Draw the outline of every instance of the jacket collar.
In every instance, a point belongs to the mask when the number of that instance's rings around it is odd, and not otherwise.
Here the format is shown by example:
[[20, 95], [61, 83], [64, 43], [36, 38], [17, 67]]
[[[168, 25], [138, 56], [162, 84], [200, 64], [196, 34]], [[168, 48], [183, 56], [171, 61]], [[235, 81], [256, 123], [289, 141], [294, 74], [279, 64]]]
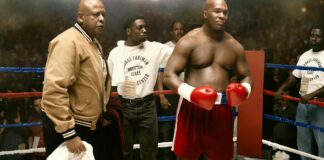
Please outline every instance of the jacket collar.
[[87, 31], [84, 31], [82, 27], [77, 23], [75, 23], [73, 27], [79, 31], [89, 42], [98, 43], [97, 39], [95, 38], [92, 39], [86, 32]]

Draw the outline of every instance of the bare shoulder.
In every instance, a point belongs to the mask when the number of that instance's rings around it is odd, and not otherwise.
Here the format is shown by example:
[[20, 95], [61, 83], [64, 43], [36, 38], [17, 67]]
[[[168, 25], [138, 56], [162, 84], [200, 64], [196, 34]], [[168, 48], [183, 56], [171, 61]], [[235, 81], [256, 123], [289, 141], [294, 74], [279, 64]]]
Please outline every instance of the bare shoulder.
[[192, 30], [185, 35], [178, 41], [178, 45], [182, 47], [189, 48], [195, 48], [198, 44], [200, 38], [201, 40], [201, 29], [199, 28], [195, 28], [197, 29]]
[[236, 53], [244, 53], [244, 49], [245, 50], [241, 43], [236, 40], [232, 35], [226, 32], [225, 35], [225, 37], [227, 42]]

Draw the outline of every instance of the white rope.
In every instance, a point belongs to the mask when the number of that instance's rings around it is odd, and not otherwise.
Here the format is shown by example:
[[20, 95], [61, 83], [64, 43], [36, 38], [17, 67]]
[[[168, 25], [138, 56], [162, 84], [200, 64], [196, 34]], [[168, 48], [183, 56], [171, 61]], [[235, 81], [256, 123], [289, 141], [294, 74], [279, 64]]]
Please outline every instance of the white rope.
[[18, 150], [6, 151], [2, 151], [0, 152], [0, 156], [3, 155], [9, 155], [20, 154], [24, 154], [38, 152], [45, 152], [45, 148], [32, 148], [30, 149]]
[[[273, 147], [273, 149], [277, 149], [293, 153], [306, 157], [311, 158], [317, 160], [324, 160], [324, 158], [322, 157], [315, 156], [311, 154], [307, 153], [291, 148], [275, 143], [266, 140], [262, 140], [262, 143], [271, 147]], [[18, 150], [6, 151], [2, 151], [0, 152], [0, 156], [3, 155], [23, 154], [38, 152], [45, 152], [45, 148], [31, 148], [33, 149]], [[160, 142], [159, 144], [158, 142], [158, 147], [161, 148], [171, 147], [173, 144], [173, 142]], [[139, 149], [140, 147], [140, 145], [138, 144], [134, 144], [134, 149]], [[237, 141], [237, 137], [233, 137], [233, 141], [235, 142]]]
[[304, 152], [291, 148], [275, 143], [265, 140], [262, 140], [262, 143], [272, 147], [275, 149], [283, 150], [289, 152], [293, 153], [306, 157], [311, 158], [317, 160], [324, 160], [324, 158], [322, 157], [315, 156], [311, 154]]
[[[174, 142], [161, 142], [159, 143], [158, 144], [158, 148], [162, 148], [171, 147], [173, 143]], [[135, 149], [139, 149], [140, 147], [140, 145], [138, 144], [134, 144], [133, 148]]]

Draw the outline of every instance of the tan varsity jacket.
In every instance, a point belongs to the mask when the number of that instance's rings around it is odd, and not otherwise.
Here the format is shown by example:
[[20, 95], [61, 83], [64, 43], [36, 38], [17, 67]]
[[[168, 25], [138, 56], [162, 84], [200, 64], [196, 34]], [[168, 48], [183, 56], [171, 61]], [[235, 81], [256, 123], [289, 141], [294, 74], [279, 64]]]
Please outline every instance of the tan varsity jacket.
[[90, 38], [78, 24], [75, 24], [74, 26], [54, 38], [49, 44], [48, 53], [48, 57], [45, 68], [42, 104], [42, 109], [49, 118], [53, 121], [56, 131], [62, 134], [65, 139], [74, 138], [76, 135], [74, 130], [75, 124], [82, 125], [88, 127], [92, 130], [96, 130], [96, 124], [103, 110], [109, 99], [111, 84], [111, 78], [107, 70], [107, 66], [104, 62], [105, 60], [102, 56], [102, 52], [100, 44]]

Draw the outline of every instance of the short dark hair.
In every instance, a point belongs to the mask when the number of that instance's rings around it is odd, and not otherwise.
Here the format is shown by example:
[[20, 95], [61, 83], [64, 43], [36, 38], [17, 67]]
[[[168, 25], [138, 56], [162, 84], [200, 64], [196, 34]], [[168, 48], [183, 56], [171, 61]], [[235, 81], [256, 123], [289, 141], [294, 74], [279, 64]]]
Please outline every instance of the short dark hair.
[[323, 33], [323, 24], [321, 23], [315, 23], [312, 28], [313, 29], [320, 29]]
[[175, 21], [172, 21], [170, 26], [169, 27], [169, 31], [172, 31], [174, 27], [174, 25], [177, 23], [181, 23], [184, 27], [185, 25], [182, 21], [178, 20], [173, 20]]
[[321, 24], [314, 24], [312, 28], [311, 27], [311, 31], [313, 31], [313, 29], [320, 29], [321, 33], [321, 38], [324, 38], [324, 34], [323, 25]]
[[124, 21], [123, 28], [125, 29], [129, 28], [134, 24], [135, 20], [140, 19], [144, 19], [145, 20], [144, 16], [140, 15], [134, 15], [136, 16], [132, 16], [128, 18]]

